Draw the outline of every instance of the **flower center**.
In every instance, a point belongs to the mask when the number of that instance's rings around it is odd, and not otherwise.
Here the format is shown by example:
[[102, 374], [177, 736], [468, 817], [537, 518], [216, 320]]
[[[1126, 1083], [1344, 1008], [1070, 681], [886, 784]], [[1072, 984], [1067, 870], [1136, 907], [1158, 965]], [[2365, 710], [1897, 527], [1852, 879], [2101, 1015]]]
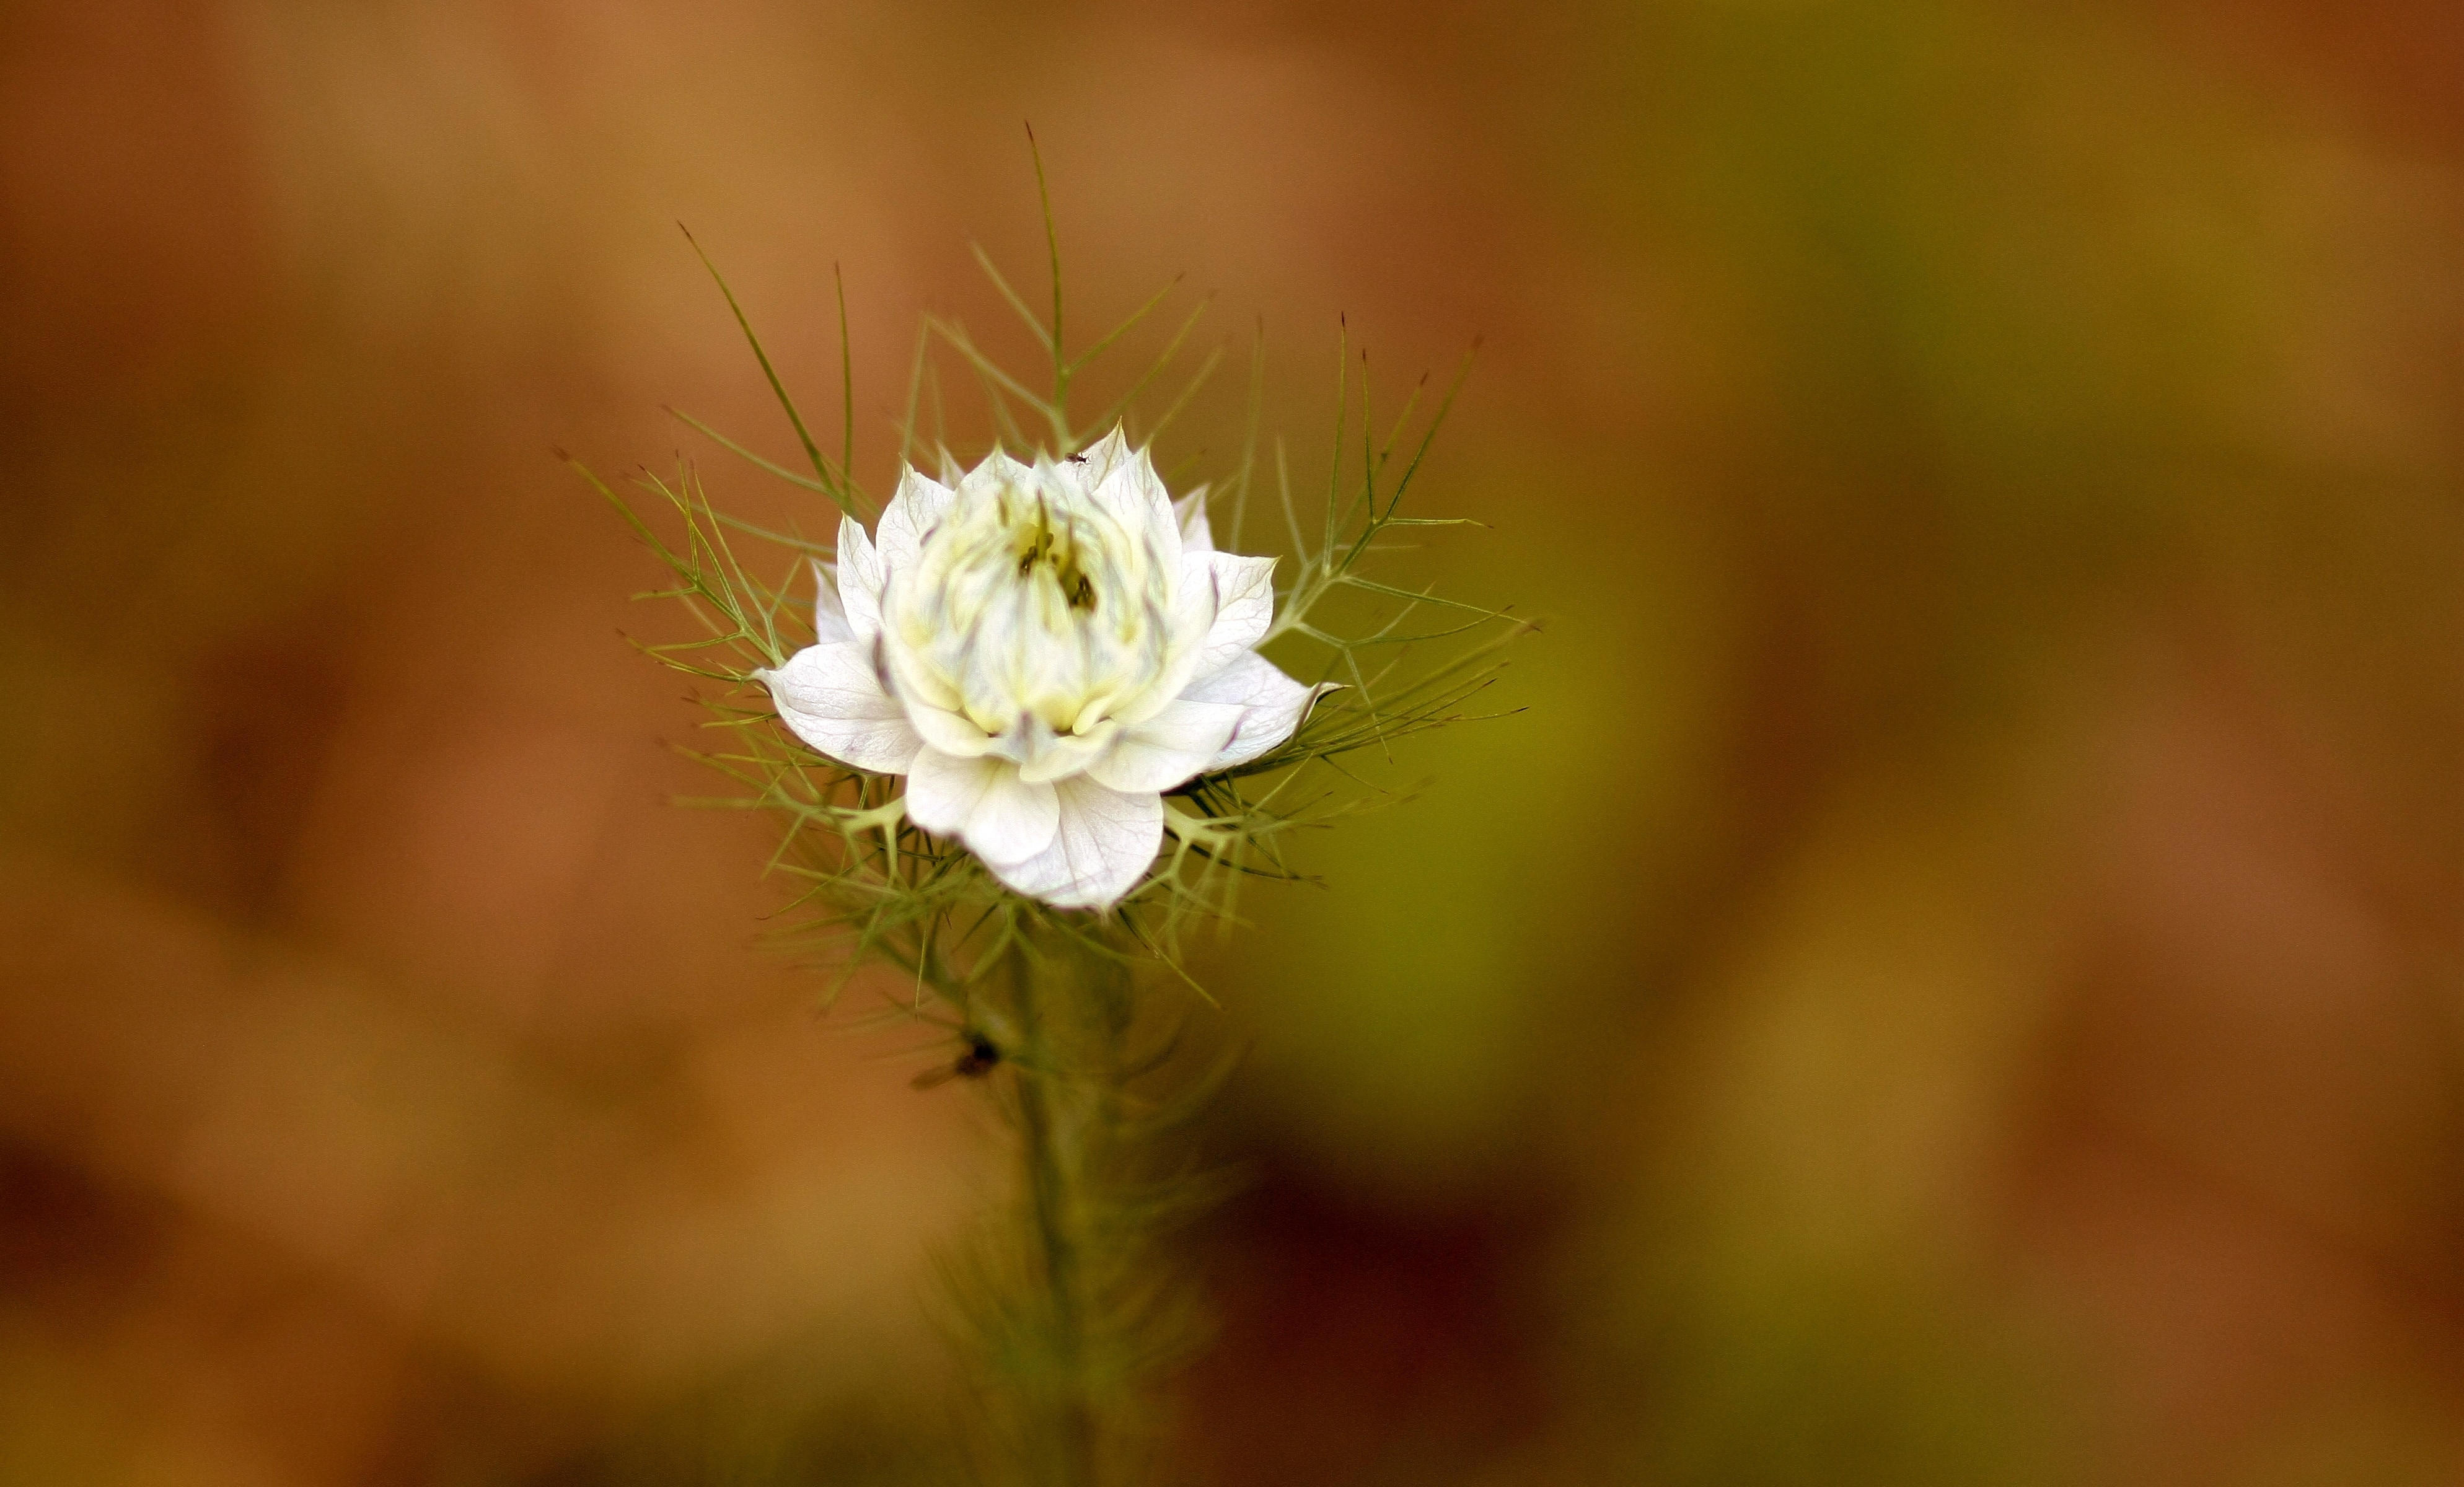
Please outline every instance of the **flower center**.
[[1021, 580], [1033, 581], [1041, 575], [1057, 586], [1067, 609], [1091, 613], [1096, 606], [1096, 590], [1092, 579], [1079, 567], [1076, 547], [1066, 529], [1054, 529], [1048, 508], [1040, 500], [1035, 507], [1035, 521], [1018, 531], [1013, 542], [1019, 551], [1017, 573]]
[[893, 672], [921, 701], [957, 712], [996, 738], [1008, 735], [1033, 720], [1050, 738], [1086, 734], [1155, 684], [1168, 666], [1171, 597], [1169, 559], [1086, 494], [1054, 483], [1004, 485], [960, 497], [921, 543], [912, 566], [892, 574], [887, 599]]

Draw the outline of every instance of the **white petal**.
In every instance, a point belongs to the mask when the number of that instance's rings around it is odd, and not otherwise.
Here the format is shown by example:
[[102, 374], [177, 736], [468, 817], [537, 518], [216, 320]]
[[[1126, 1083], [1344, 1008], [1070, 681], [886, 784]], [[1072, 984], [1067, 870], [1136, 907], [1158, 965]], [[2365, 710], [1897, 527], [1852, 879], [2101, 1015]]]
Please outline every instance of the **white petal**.
[[923, 744], [902, 706], [882, 689], [872, 663], [869, 644], [852, 641], [814, 645], [799, 652], [783, 667], [755, 674], [770, 690], [783, 721], [801, 738], [825, 754], [859, 769], [885, 774], [906, 773]]
[[1082, 459], [1075, 461], [1088, 488], [1091, 490], [1105, 479], [1129, 457], [1131, 452], [1121, 426], [1116, 423], [1114, 428], [1082, 451]]
[[[1209, 552], [1207, 557], [1216, 597], [1214, 619], [1207, 632], [1195, 675], [1207, 676], [1230, 664], [1236, 656], [1254, 647], [1265, 635], [1274, 616], [1272, 574], [1276, 558]], [[1185, 561], [1183, 575], [1190, 570]]]
[[903, 470], [899, 485], [876, 524], [876, 536], [884, 570], [892, 571], [913, 567], [923, 537], [941, 522], [954, 499], [953, 491], [909, 468]]
[[811, 564], [816, 583], [814, 624], [818, 645], [857, 640], [845, 610], [836, 579], [830, 567], [814, 558]]
[[1201, 485], [1173, 504], [1179, 529], [1183, 553], [1214, 551], [1206, 502], [1209, 487]]
[[1150, 719], [1186, 690], [1193, 679], [1206, 673], [1200, 668], [1217, 613], [1217, 587], [1211, 564], [1213, 554], [1183, 554], [1179, 559], [1166, 646], [1167, 665], [1147, 688], [1112, 702], [1110, 714], [1124, 725], [1134, 725]]
[[1242, 704], [1183, 700], [1174, 701], [1149, 720], [1124, 730], [1119, 741], [1086, 771], [1089, 777], [1111, 789], [1123, 792], [1158, 792], [1176, 787], [1207, 768], [1230, 742], [1248, 711]]
[[1173, 513], [1171, 499], [1166, 486], [1154, 467], [1149, 448], [1140, 448], [1131, 456], [1128, 465], [1142, 499], [1159, 517], [1172, 524], [1177, 534], [1177, 524]]
[[963, 833], [969, 847], [994, 867], [1024, 862], [1041, 852], [1057, 838], [1059, 812], [1057, 786], [1049, 783], [1023, 781], [1014, 766], [1002, 770], [978, 805]]
[[1090, 500], [1144, 544], [1155, 561], [1168, 568], [1177, 560], [1179, 549], [1178, 528], [1168, 502], [1153, 496], [1138, 475], [1146, 461], [1143, 450], [1117, 465], [1103, 481], [1091, 487]]
[[1134, 451], [1124, 466], [1134, 482], [1150, 536], [1158, 555], [1167, 562], [1176, 561], [1180, 552], [1179, 525], [1166, 486], [1153, 466], [1150, 449], [1142, 448]]
[[843, 514], [838, 542], [838, 591], [844, 616], [856, 640], [869, 640], [881, 632], [881, 596], [885, 575], [879, 554], [860, 524]]
[[1053, 731], [1041, 717], [1030, 712], [1023, 712], [1003, 733], [992, 739], [987, 752], [1021, 767], [1037, 758], [1054, 740]]
[[1109, 719], [1094, 724], [1085, 733], [1054, 736], [1046, 731], [1033, 754], [1022, 761], [1022, 777], [1031, 781], [1052, 781], [1082, 773], [1113, 745], [1120, 733], [1120, 726]]
[[997, 868], [1036, 856], [1054, 841], [1060, 810], [1054, 785], [1022, 782], [1015, 765], [993, 757], [960, 758], [928, 748], [917, 754], [908, 781], [907, 813], [920, 827], [939, 835], [958, 837], [979, 857]]
[[909, 775], [906, 798], [908, 818], [922, 829], [940, 835], [954, 837], [959, 834], [990, 782], [990, 776], [1001, 767], [1000, 761], [946, 754], [928, 746], [918, 752]]
[[960, 480], [958, 491], [969, 497], [987, 496], [1001, 486], [1025, 486], [1031, 483], [1031, 469], [997, 448]]
[[1113, 430], [1075, 453], [1052, 462], [1052, 469], [1067, 489], [1080, 496], [1089, 496], [1129, 456], [1129, 448], [1117, 423]]
[[[923, 656], [907, 645], [897, 630], [886, 628], [879, 634], [886, 678], [891, 689], [921, 719], [924, 709], [954, 711], [962, 703], [957, 689]], [[930, 722], [918, 721], [928, 738], [934, 737]], [[895, 576], [886, 588], [903, 581]]]
[[1013, 864], [994, 864], [996, 875], [1014, 890], [1062, 908], [1108, 908], [1129, 891], [1151, 865], [1161, 843], [1164, 807], [1156, 793], [1117, 793], [1081, 775], [1054, 785], [1059, 806], [1058, 828], [1052, 842], [1034, 857]]
[[967, 758], [979, 757], [992, 752], [994, 739], [961, 713], [933, 706], [910, 697], [906, 704], [906, 713], [925, 745], [943, 754]]
[[1244, 652], [1221, 670], [1190, 686], [1183, 693], [1183, 701], [1241, 705], [1246, 710], [1232, 738], [1206, 767], [1210, 770], [1223, 769], [1254, 759], [1292, 735], [1319, 696], [1338, 689], [1334, 683], [1305, 688], [1254, 652]]

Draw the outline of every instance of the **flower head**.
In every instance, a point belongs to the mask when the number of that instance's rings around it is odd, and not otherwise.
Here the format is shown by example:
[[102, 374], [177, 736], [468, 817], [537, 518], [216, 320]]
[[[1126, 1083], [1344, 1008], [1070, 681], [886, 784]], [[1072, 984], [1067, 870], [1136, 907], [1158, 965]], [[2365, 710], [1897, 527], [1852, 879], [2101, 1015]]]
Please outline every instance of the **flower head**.
[[1027, 465], [997, 451], [950, 486], [907, 470], [873, 536], [843, 518], [836, 572], [818, 568], [817, 642], [776, 669], [759, 672], [788, 727], [819, 752], [862, 771], [907, 776], [907, 814], [922, 829], [961, 840], [1008, 887], [1060, 907], [1109, 907], [1130, 890], [1155, 858], [1164, 826], [1161, 795], [1199, 775], [1251, 760], [1291, 735], [1321, 690], [1297, 684], [1253, 651], [1273, 619], [1272, 559], [1215, 552], [1200, 489], [1175, 506], [1143, 448], [1131, 450], [1117, 429], [1081, 454]]

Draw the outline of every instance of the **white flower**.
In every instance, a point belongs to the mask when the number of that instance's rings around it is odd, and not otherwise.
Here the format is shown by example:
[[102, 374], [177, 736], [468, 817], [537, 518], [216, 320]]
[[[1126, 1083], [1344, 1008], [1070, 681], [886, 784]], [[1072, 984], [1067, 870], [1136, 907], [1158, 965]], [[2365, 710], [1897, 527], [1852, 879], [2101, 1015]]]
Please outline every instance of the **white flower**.
[[1109, 907], [1128, 892], [1155, 858], [1164, 825], [1161, 794], [1200, 774], [1251, 760], [1289, 737], [1322, 690], [1296, 683], [1253, 651], [1273, 618], [1272, 559], [1215, 552], [1199, 490], [1175, 507], [1144, 449], [1130, 451], [1118, 429], [1080, 455], [1028, 466], [997, 451], [950, 487], [907, 470], [873, 536], [843, 517], [835, 573], [818, 566], [817, 643], [774, 670], [759, 672], [788, 727], [819, 752], [862, 771], [907, 776], [907, 814], [923, 830], [958, 838], [1012, 889], [1060, 907]]

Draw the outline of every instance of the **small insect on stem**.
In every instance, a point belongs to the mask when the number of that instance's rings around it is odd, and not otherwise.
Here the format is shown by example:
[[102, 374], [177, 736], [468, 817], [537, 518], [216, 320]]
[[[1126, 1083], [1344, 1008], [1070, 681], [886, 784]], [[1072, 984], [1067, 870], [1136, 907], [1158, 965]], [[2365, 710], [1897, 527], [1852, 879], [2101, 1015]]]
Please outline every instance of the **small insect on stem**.
[[970, 1031], [966, 1036], [966, 1048], [952, 1063], [923, 1071], [912, 1080], [911, 1086], [919, 1091], [935, 1088], [954, 1079], [980, 1079], [990, 1073], [1001, 1058], [1000, 1048], [981, 1033]]

